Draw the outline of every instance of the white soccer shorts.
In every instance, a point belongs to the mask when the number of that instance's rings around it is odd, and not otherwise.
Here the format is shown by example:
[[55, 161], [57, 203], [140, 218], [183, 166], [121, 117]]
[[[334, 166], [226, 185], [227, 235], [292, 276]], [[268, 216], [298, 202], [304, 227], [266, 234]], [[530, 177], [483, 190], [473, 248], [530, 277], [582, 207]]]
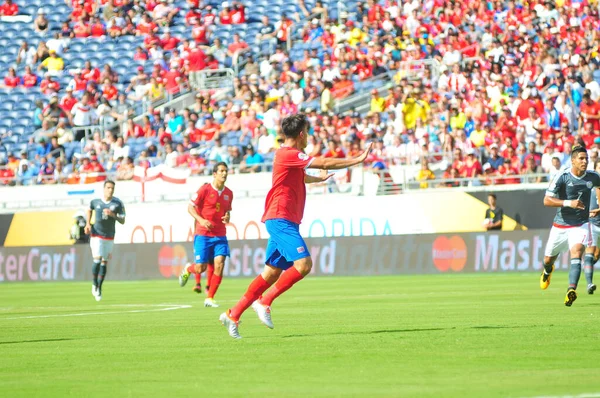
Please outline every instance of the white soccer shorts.
[[580, 226], [564, 228], [560, 228], [555, 226], [552, 226], [545, 250], [545, 256], [552, 257], [567, 251], [574, 246], [578, 244], [582, 244], [586, 247], [592, 246], [592, 232], [590, 223], [586, 223]]
[[598, 242], [600, 238], [600, 226], [598, 226], [592, 223], [590, 223], [591, 228], [592, 232], [592, 246], [598, 246]]
[[103, 239], [96, 237], [90, 237], [90, 245], [93, 258], [101, 258], [104, 260], [110, 260], [112, 253], [114, 244], [114, 240]]

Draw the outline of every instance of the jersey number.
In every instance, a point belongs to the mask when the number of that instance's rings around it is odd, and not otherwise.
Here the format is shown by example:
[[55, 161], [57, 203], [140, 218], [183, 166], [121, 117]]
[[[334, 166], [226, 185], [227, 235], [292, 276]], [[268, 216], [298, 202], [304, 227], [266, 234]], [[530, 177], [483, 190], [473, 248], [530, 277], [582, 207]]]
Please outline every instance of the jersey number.
[[216, 211], [219, 212], [220, 212], [220, 210], [221, 206], [219, 202], [217, 202], [216, 205]]

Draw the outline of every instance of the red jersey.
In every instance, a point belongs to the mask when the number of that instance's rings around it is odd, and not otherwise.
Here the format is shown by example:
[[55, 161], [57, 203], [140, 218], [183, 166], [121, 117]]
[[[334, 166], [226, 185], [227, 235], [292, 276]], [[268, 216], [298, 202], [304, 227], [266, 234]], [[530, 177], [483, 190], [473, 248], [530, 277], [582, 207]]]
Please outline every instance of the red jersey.
[[0, 6], [0, 15], [7, 16], [15, 16], [18, 14], [19, 8], [17, 4], [14, 3], [10, 5], [4, 4]]
[[21, 79], [19, 77], [15, 76], [14, 77], [6, 76], [4, 80], [6, 86], [12, 88], [16, 87], [21, 83]]
[[233, 193], [230, 189], [226, 187], [220, 192], [215, 189], [211, 184], [207, 183], [202, 185], [192, 199], [191, 203], [195, 208], [196, 212], [204, 219], [209, 221], [214, 226], [210, 231], [195, 222], [195, 234], [203, 236], [216, 237], [226, 236], [226, 228], [222, 218], [227, 212], [232, 210]]
[[272, 219], [284, 219], [299, 225], [303, 217], [306, 198], [306, 187], [304, 182], [305, 170], [312, 162], [314, 159], [298, 149], [289, 147], [282, 147], [276, 151], [273, 163], [272, 187], [267, 196], [265, 207], [265, 212], [262, 218], [262, 222]]

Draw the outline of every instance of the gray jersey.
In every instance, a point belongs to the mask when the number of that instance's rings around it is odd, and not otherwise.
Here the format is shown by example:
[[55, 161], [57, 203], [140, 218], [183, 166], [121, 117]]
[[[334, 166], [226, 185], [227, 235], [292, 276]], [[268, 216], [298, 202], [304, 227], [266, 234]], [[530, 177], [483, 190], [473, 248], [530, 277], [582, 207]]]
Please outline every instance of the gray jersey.
[[105, 209], [109, 209], [120, 217], [125, 217], [125, 209], [123, 203], [117, 198], [113, 197], [108, 203], [101, 199], [93, 199], [90, 204], [90, 209], [95, 212], [94, 223], [92, 227], [91, 234], [92, 237], [98, 237], [106, 239], [114, 239], [115, 233], [115, 227], [116, 219], [112, 217], [108, 217], [104, 212]]
[[565, 169], [555, 175], [546, 191], [546, 195], [555, 198], [563, 200], [579, 200], [585, 205], [585, 209], [581, 210], [568, 207], [561, 207], [557, 209], [557, 213], [554, 219], [554, 223], [558, 225], [571, 226], [578, 226], [588, 222], [589, 218], [590, 204], [590, 199], [593, 188], [600, 186], [600, 175], [593, 171], [588, 171], [581, 177], [577, 177], [572, 174], [570, 169]]
[[[593, 210], [598, 209], [597, 196], [596, 191], [594, 188], [591, 193], [590, 206], [590, 210]], [[600, 227], [600, 215], [599, 215], [595, 217], [590, 217], [590, 222], [595, 225]]]

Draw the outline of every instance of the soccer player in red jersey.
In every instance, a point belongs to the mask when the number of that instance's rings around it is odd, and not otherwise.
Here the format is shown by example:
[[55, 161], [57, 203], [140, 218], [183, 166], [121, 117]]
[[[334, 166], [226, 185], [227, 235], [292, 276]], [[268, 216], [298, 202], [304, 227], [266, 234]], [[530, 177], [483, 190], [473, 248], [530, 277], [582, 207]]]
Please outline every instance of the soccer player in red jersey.
[[[207, 287], [210, 286], [204, 303], [205, 307], [218, 307], [214, 300], [214, 296], [220, 286], [226, 257], [230, 256], [230, 251], [226, 235], [226, 225], [229, 221], [232, 208], [233, 192], [225, 186], [229, 169], [225, 163], [221, 162], [215, 165], [213, 169], [213, 183], [205, 184], [199, 189], [188, 206], [188, 211], [195, 221], [194, 253], [195, 263], [185, 267], [179, 277], [179, 284], [183, 287], [187, 283], [190, 273], [196, 273], [196, 283], [200, 284], [199, 275], [206, 270], [209, 262], [214, 258], [214, 271], [207, 274]], [[197, 287], [193, 290], [197, 291]]]
[[[238, 331], [239, 320], [244, 311], [252, 305], [262, 323], [273, 329], [270, 307], [273, 301], [311, 271], [312, 261], [306, 244], [300, 235], [299, 228], [303, 215], [306, 198], [306, 183], [324, 182], [333, 175], [327, 175], [324, 170], [330, 170], [347, 168], [364, 162], [371, 149], [371, 143], [360, 156], [350, 159], [339, 159], [309, 156], [304, 153], [307, 143], [310, 124], [305, 115], [299, 114], [286, 117], [282, 122], [282, 132], [285, 137], [284, 144], [276, 152], [273, 164], [272, 187], [266, 198], [265, 211], [262, 219], [270, 236], [266, 251], [266, 264], [262, 274], [255, 278], [239, 302], [228, 311], [220, 315], [220, 320], [233, 338], [241, 338]], [[319, 169], [323, 171], [320, 177], [306, 176], [306, 168]], [[272, 288], [262, 297], [269, 287]]]

